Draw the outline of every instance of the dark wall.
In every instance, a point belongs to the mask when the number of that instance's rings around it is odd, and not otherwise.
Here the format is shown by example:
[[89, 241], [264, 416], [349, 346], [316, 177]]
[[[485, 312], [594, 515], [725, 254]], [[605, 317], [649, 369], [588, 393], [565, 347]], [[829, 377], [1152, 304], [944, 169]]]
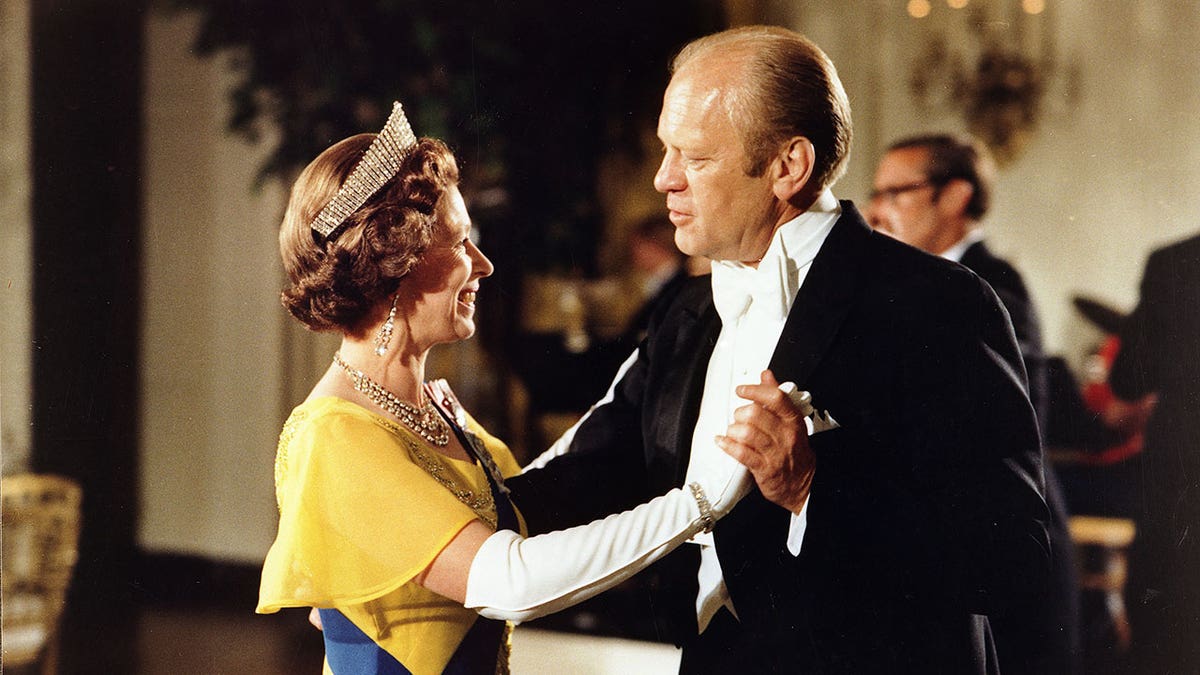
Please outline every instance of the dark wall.
[[63, 638], [62, 672], [133, 672], [129, 635], [113, 635], [131, 612], [130, 566], [133, 558], [137, 507], [139, 286], [141, 261], [140, 194], [142, 5], [138, 1], [38, 0], [32, 3], [33, 321], [33, 470], [71, 476], [83, 484], [84, 514], [78, 566], [69, 599]]

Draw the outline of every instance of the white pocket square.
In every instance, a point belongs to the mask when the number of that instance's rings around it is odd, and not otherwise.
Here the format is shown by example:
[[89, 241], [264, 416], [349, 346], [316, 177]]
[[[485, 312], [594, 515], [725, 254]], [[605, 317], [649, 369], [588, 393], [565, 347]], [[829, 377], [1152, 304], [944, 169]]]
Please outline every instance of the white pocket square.
[[799, 390], [794, 382], [785, 382], [778, 387], [787, 395], [805, 418], [805, 422], [809, 436], [841, 427], [828, 411], [817, 411], [811, 403], [812, 399], [810, 392]]

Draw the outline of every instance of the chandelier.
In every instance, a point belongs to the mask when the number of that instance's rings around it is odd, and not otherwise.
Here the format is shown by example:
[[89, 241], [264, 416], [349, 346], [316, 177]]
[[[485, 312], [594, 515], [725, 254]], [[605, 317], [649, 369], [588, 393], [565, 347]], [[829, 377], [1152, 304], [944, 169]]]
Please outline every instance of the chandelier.
[[1077, 68], [1061, 69], [1056, 59], [1052, 11], [1043, 0], [945, 0], [945, 8], [928, 0], [908, 0], [907, 13], [927, 30], [928, 38], [915, 59], [909, 79], [909, 88], [919, 106], [928, 109], [945, 106], [960, 112], [969, 130], [988, 145], [1000, 163], [1007, 164], [1019, 157], [1045, 111], [1046, 94], [1057, 75], [1066, 70], [1066, 102], [1072, 106], [1077, 97]]

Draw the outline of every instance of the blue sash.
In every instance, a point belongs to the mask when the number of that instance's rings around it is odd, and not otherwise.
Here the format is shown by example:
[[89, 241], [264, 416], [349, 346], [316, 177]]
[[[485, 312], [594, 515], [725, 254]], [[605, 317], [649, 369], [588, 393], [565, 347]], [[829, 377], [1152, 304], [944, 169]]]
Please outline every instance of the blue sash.
[[381, 648], [366, 634], [336, 609], [319, 609], [325, 646], [326, 658], [333, 673], [337, 675], [358, 674], [389, 675], [411, 675], [411, 671], [406, 668], [393, 656]]
[[[337, 675], [412, 675], [409, 670], [336, 609], [319, 609], [322, 622], [326, 656], [332, 672]], [[502, 639], [505, 639], [505, 622], [478, 617], [443, 670], [444, 675], [478, 675], [495, 673]]]
[[[493, 674], [497, 672], [497, 660], [500, 656], [502, 644], [507, 640], [507, 622], [479, 616], [443, 671], [444, 675], [477, 675], [482, 673]], [[520, 532], [520, 525], [512, 504], [505, 491], [500, 488], [490, 471], [484, 469], [497, 513], [497, 530], [505, 529]], [[476, 460], [481, 467], [486, 467], [491, 458], [483, 459], [477, 455], [488, 450], [475, 446], [455, 420], [443, 407], [447, 402], [440, 401], [443, 405], [437, 407], [456, 434], [461, 444]]]

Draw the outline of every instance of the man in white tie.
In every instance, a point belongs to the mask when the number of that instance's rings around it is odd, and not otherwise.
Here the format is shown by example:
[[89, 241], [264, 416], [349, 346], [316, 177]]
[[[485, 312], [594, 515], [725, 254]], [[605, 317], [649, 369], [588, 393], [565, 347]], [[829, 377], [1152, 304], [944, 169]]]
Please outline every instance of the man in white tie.
[[[644, 496], [681, 484], [704, 463], [727, 461], [720, 445], [750, 469], [758, 486], [712, 532], [660, 561], [650, 608], [663, 635], [684, 647], [680, 672], [991, 673], [998, 671], [986, 615], [1042, 586], [1048, 558], [1037, 429], [1012, 328], [994, 293], [970, 272], [872, 232], [851, 203], [837, 201], [829, 189], [842, 173], [851, 138], [849, 103], [832, 64], [820, 49], [794, 31], [747, 26], [691, 42], [675, 59], [657, 130], [665, 152], [654, 186], [664, 194], [680, 250], [713, 259], [713, 275], [692, 280], [651, 320], [646, 337], [618, 374], [608, 394], [560, 442], [510, 485], [532, 530], [569, 524], [634, 504]], [[817, 414], [807, 422], [779, 386], [790, 382], [810, 392]]]

